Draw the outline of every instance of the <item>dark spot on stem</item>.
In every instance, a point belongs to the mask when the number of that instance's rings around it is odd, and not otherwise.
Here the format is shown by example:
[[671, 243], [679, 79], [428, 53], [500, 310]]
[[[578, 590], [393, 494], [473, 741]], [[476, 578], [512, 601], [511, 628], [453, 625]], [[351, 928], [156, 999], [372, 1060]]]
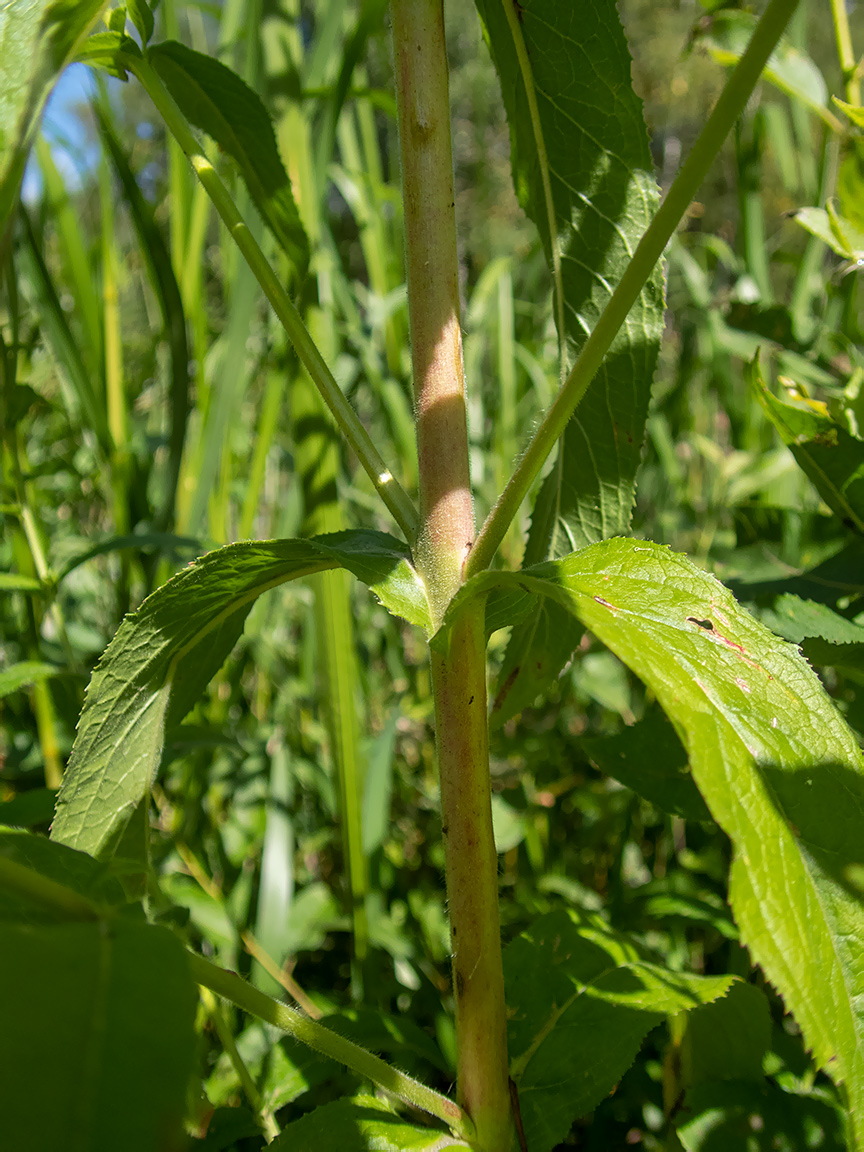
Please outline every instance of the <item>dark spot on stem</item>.
[[474, 702], [475, 696], [472, 694], [468, 702], [469, 707]]
[[461, 1000], [464, 994], [465, 982], [461, 972], [457, 971], [455, 975], [456, 994], [457, 1000]]

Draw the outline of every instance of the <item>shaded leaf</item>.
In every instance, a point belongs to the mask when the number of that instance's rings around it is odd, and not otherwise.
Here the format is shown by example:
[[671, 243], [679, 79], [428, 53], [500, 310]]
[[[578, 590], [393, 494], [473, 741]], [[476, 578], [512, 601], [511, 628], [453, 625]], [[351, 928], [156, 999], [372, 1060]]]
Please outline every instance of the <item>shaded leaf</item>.
[[[51, 842], [43, 837], [9, 827], [0, 827], [0, 856], [69, 889], [100, 907], [120, 907], [126, 903], [125, 894], [117, 878], [110, 873], [106, 864], [96, 861], [85, 853]], [[62, 918], [62, 913], [44, 906], [31, 903], [24, 897], [3, 886], [0, 890], [0, 919], [41, 923], [52, 923]], [[0, 816], [5, 815], [5, 804], [0, 809]]]
[[695, 1009], [686, 1016], [681, 1044], [681, 1078], [685, 1087], [723, 1080], [750, 1080], [761, 1084], [764, 1080], [762, 1061], [771, 1041], [771, 1019], [768, 1001], [764, 993], [754, 985], [736, 981], [722, 999]]
[[787, 1093], [770, 1083], [758, 1085], [750, 1081], [703, 1084], [688, 1091], [681, 1105], [677, 1134], [686, 1152], [729, 1152], [733, 1149], [745, 1149], [749, 1152], [775, 1152], [779, 1149], [796, 1152], [800, 1149], [813, 1149], [819, 1152], [843, 1152], [847, 1149], [838, 1112], [821, 1099]]
[[587, 756], [599, 769], [645, 798], [662, 810], [693, 820], [709, 821], [712, 817], [689, 772], [687, 756], [673, 726], [660, 708], [648, 709], [644, 718], [613, 736], [582, 739], [581, 745]]
[[349, 1100], [341, 1100], [321, 1106], [311, 1113], [285, 1127], [280, 1136], [268, 1146], [275, 1152], [319, 1152], [324, 1148], [337, 1148], [344, 1152], [433, 1152], [449, 1148], [469, 1148], [463, 1142], [442, 1131], [413, 1125], [396, 1114], [375, 1097], [362, 1096]]
[[[514, 181], [521, 205], [538, 228], [555, 281], [556, 317], [566, 365], [573, 362], [607, 303], [655, 211], [659, 199], [642, 111], [631, 83], [631, 59], [614, 0], [578, 6], [566, 0], [522, 0], [512, 21], [499, 0], [476, 0], [499, 74], [510, 127]], [[544, 482], [536, 502], [525, 559], [527, 565], [629, 530], [651, 386], [663, 322], [662, 272], [656, 268], [566, 430], [556, 464]], [[554, 680], [580, 640], [581, 629], [553, 604], [513, 630], [497, 691], [501, 720], [520, 710]], [[527, 86], [515, 41], [524, 40]], [[532, 117], [531, 91], [536, 97], [537, 118]]]
[[309, 540], [238, 543], [219, 549], [187, 567], [149, 597], [136, 612], [126, 618], [102, 658], [91, 679], [67, 770], [60, 791], [51, 838], [99, 856], [111, 854], [130, 816], [151, 785], [161, 760], [166, 720], [176, 724], [192, 706], [240, 636], [246, 617], [258, 595], [287, 581], [327, 569], [345, 567], [374, 590], [386, 607], [414, 623], [427, 627], [428, 613], [424, 592], [404, 545], [380, 532], [342, 532]]
[[512, 1078], [516, 1084], [528, 1148], [533, 1152], [548, 1152], [565, 1137], [574, 1119], [591, 1110], [604, 1098], [631, 1065], [647, 1033], [668, 1015], [698, 1007], [725, 994], [734, 976], [704, 977], [672, 972], [645, 961], [635, 946], [625, 937], [611, 930], [600, 918], [562, 909], [543, 917], [506, 948], [504, 956], [509, 1023], [508, 1038]]
[[195, 1050], [194, 1021], [197, 995], [181, 942], [167, 929], [116, 918], [109, 923], [19, 925], [0, 921], [0, 1059], [3, 1069], [3, 1142], [8, 1148], [39, 1152], [76, 1148], [97, 1152], [156, 1152], [183, 1147], [182, 1119]]
[[259, 97], [237, 74], [220, 62], [174, 41], [166, 41], [148, 49], [148, 57], [187, 119], [209, 135], [236, 162], [253, 201], [294, 266], [300, 280], [305, 276], [309, 260], [309, 245], [294, 200], [288, 175], [281, 160], [271, 119]]
[[833, 611], [825, 605], [790, 594], [784, 594], [777, 598], [771, 609], [762, 610], [760, 617], [766, 625], [789, 641], [799, 644], [809, 638], [819, 638], [832, 645], [864, 643], [864, 628]]

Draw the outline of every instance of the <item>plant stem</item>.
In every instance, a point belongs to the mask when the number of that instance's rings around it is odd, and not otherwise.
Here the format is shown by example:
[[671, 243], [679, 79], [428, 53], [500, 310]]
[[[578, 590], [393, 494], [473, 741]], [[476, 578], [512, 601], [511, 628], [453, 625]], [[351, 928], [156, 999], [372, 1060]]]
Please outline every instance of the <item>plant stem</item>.
[[365, 1076], [398, 1098], [446, 1122], [453, 1132], [465, 1139], [470, 1139], [473, 1134], [471, 1123], [457, 1104], [394, 1068], [380, 1058], [293, 1009], [279, 1003], [248, 984], [237, 975], [220, 968], [190, 952], [188, 956], [193, 979], [199, 984], [225, 998], [243, 1010], [282, 1030], [317, 1051]]
[[843, 73], [845, 101], [858, 108], [861, 104], [861, 95], [860, 82], [857, 72], [857, 63], [854, 52], [845, 0], [831, 0], [831, 8], [840, 65]]
[[[403, 190], [408, 292], [415, 394], [421, 521], [415, 558], [426, 587], [435, 628], [462, 581], [474, 534], [459, 309], [458, 270], [446, 52], [442, 0], [392, 0], [392, 17]], [[492, 831], [486, 708], [485, 632], [482, 612], [468, 613], [453, 626], [448, 652], [431, 654], [447, 888], [451, 932], [458, 1054], [457, 1097], [477, 1127], [477, 1147], [487, 1152], [509, 1152], [512, 1130], [507, 1066], [505, 1002], [498, 913], [497, 860]]]
[[409, 541], [413, 541], [418, 515], [411, 501], [389, 469], [337, 383], [302, 321], [300, 315], [240, 214], [230, 194], [159, 77], [146, 60], [124, 56], [123, 62], [142, 84], [170, 131], [190, 160], [197, 176], [284, 327], [298, 355], [372, 483]]
[[403, 191], [408, 293], [415, 395], [421, 522], [415, 557], [427, 587], [435, 627], [462, 580], [463, 563], [472, 545], [475, 531], [469, 474], [467, 426], [462, 355], [448, 83], [441, 0], [394, 0], [392, 10]]
[[522, 502], [593, 379], [613, 341], [694, 196], [732, 126], [743, 111], [765, 65], [799, 0], [771, 0], [758, 24], [747, 49], [730, 76], [715, 107], [652, 222], [644, 234], [628, 266], [559, 393], [537, 429], [515, 471], [484, 524], [466, 563], [466, 577], [488, 568]]

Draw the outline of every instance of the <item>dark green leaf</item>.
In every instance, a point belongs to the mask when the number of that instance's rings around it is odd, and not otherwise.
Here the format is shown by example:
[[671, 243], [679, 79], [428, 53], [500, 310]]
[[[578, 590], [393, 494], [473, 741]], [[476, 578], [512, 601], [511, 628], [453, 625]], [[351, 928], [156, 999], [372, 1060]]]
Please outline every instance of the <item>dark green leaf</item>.
[[0, 826], [19, 828], [30, 828], [34, 826], [48, 824], [53, 817], [56, 795], [54, 789], [44, 788], [37, 788], [17, 793], [7, 800], [0, 802]]
[[784, 1092], [772, 1084], [757, 1085], [751, 1081], [703, 1084], [687, 1092], [679, 1110], [678, 1136], [686, 1152], [769, 1152], [796, 1152], [811, 1149], [821, 1152], [847, 1152], [839, 1113], [821, 1099]]
[[374, 1097], [362, 1096], [351, 1100], [341, 1100], [320, 1107], [310, 1114], [288, 1125], [269, 1147], [275, 1152], [319, 1152], [323, 1149], [337, 1149], [341, 1152], [435, 1152], [449, 1148], [469, 1148], [463, 1142], [438, 1129], [415, 1126], [403, 1119]]
[[109, 923], [19, 925], [0, 922], [0, 1059], [3, 1069], [3, 1144], [10, 1149], [44, 1152], [72, 1149], [105, 1152], [159, 1152], [183, 1146], [182, 1118], [195, 1049], [194, 1021], [197, 997], [182, 944], [166, 929], [116, 918]]
[[254, 203], [293, 264], [300, 279], [305, 276], [309, 259], [309, 246], [293, 197], [290, 181], [280, 156], [271, 120], [260, 98], [235, 73], [215, 59], [192, 50], [177, 42], [168, 41], [149, 48], [148, 57], [186, 117], [215, 140], [221, 149], [230, 155], [238, 166]]
[[148, 0], [127, 0], [128, 14], [141, 38], [142, 46], [146, 46], [153, 34], [154, 28], [154, 18]]
[[864, 628], [833, 611], [825, 605], [790, 594], [784, 594], [777, 598], [772, 608], [761, 611], [760, 617], [766, 625], [789, 641], [799, 644], [809, 638], [818, 637], [832, 645], [864, 643]]
[[709, 821], [711, 816], [689, 772], [687, 756], [673, 726], [660, 708], [650, 708], [643, 719], [613, 736], [582, 739], [581, 745], [589, 759], [602, 771], [639, 794], [662, 810], [694, 820]]
[[762, 1062], [771, 1040], [771, 1020], [768, 1002], [763, 992], [754, 985], [736, 982], [722, 999], [695, 1009], [686, 1016], [681, 1044], [681, 1074], [683, 1085], [689, 1087], [721, 1080], [748, 1080], [760, 1083], [764, 1081]]
[[373, 589], [387, 607], [416, 625], [429, 625], [425, 594], [403, 544], [379, 532], [342, 532], [306, 541], [277, 541], [234, 544], [209, 554], [182, 571], [145, 601], [138, 611], [125, 619], [93, 675], [59, 798], [52, 838], [98, 856], [111, 854], [129, 818], [151, 785], [161, 759], [166, 718], [176, 724], [190, 708], [226, 658], [243, 629], [246, 616], [258, 595], [286, 581], [331, 568], [344, 567]]
[[704, 977], [672, 972], [645, 961], [635, 946], [596, 917], [573, 911], [556, 911], [542, 918], [504, 950], [509, 1024], [508, 1032], [511, 1075], [518, 1088], [520, 1109], [528, 1147], [533, 1152], [548, 1152], [565, 1137], [574, 1119], [591, 1110], [608, 1094], [633, 1061], [646, 1034], [666, 1016], [698, 1007], [725, 994], [734, 977]]
[[[560, 286], [556, 283], [556, 317], [567, 364], [574, 360], [614, 290], [657, 206], [658, 194], [640, 100], [632, 89], [630, 56], [614, 0], [579, 6], [567, 0], [525, 0], [512, 6], [518, 16], [508, 21], [506, 5], [494, 0], [476, 0], [501, 80], [510, 127], [514, 181], [521, 204], [538, 228], [553, 272], [560, 253]], [[565, 432], [557, 464], [544, 481], [534, 511], [525, 563], [531, 564], [628, 531], [663, 318], [662, 273], [656, 269]], [[498, 688], [503, 719], [522, 708], [555, 678], [578, 643], [581, 631], [554, 605], [544, 609], [545, 620], [530, 619], [514, 628]], [[513, 36], [522, 36], [539, 118], [535, 121]], [[554, 648], [544, 647], [545, 637], [555, 635]], [[547, 176], [552, 210], [543, 183]]]

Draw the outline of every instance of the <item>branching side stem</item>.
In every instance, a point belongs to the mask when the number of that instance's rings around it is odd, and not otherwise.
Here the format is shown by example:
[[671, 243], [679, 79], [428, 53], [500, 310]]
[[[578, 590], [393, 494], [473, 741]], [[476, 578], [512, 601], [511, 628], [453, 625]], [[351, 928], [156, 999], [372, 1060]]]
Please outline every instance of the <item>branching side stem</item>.
[[593, 379], [613, 341], [707, 173], [726, 136], [743, 111], [763, 69], [797, 5], [798, 0], [771, 0], [753, 33], [750, 44], [730, 76], [715, 107], [657, 213], [642, 238], [626, 270], [559, 393], [537, 429], [512, 476], [484, 524], [467, 561], [466, 576], [487, 569], [523, 501]]

